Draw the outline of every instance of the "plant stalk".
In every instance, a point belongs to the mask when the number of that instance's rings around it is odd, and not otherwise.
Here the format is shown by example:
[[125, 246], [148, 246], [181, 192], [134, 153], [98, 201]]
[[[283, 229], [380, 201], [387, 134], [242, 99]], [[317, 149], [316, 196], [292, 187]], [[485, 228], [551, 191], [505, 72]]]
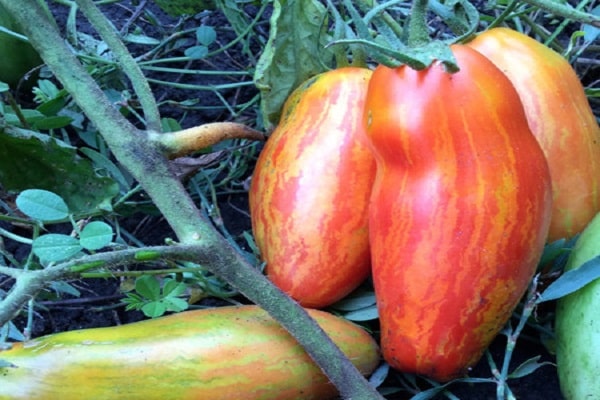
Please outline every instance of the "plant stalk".
[[409, 47], [414, 48], [424, 46], [430, 42], [431, 40], [428, 30], [427, 19], [428, 0], [413, 0], [410, 16], [408, 20], [408, 26], [406, 30], [407, 37], [406, 39]]
[[88, 20], [94, 27], [116, 56], [117, 61], [119, 66], [129, 78], [135, 92], [139, 98], [144, 114], [147, 129], [159, 132], [161, 129], [160, 116], [157, 105], [149, 85], [140, 68], [121, 40], [116, 29], [104, 16], [101, 12], [91, 0], [76, 0], [76, 2]]

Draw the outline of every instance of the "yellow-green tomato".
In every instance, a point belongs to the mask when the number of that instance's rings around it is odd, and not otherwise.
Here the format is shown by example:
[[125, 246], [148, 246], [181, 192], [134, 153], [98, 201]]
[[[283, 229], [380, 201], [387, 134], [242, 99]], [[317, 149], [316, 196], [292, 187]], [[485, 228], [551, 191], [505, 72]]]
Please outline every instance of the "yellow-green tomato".
[[[298, 343], [274, 320], [263, 310], [255, 306], [230, 307], [185, 312], [165, 317], [114, 327], [71, 331], [47, 336], [14, 345], [11, 349], [0, 352], [0, 369], [0, 400], [79, 400], [83, 399], [104, 400], [193, 400], [251, 400], [328, 399], [336, 396], [337, 391]], [[371, 373], [379, 362], [378, 347], [370, 335], [356, 325], [323, 311], [307, 310], [311, 315], [364, 375]]]
[[[556, 312], [556, 346], [557, 366], [561, 390], [566, 400], [600, 400], [600, 394], [600, 327], [600, 280], [595, 280], [577, 291], [558, 300]], [[598, 214], [585, 229], [577, 241], [568, 261], [565, 271], [575, 270], [591, 259], [600, 256], [600, 214]]]

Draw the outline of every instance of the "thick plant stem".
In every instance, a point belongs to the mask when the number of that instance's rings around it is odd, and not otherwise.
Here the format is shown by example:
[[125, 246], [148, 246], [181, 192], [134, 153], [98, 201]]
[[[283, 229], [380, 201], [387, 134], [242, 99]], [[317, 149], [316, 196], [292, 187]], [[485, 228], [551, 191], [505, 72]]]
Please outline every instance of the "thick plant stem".
[[426, 14], [427, 16], [428, 0], [413, 0], [410, 17], [408, 20], [408, 27], [406, 31], [407, 36], [407, 42], [408, 46], [413, 48], [423, 46], [431, 41], [428, 31]]
[[86, 114], [98, 128], [118, 161], [138, 180], [172, 227], [181, 243], [196, 246], [204, 254], [211, 254], [210, 261], [205, 267], [224, 279], [248, 298], [266, 310], [288, 330], [306, 350], [338, 389], [343, 397], [349, 399], [383, 399], [316, 323], [301, 307], [273, 285], [220, 235], [201, 214], [181, 184], [170, 170], [168, 161], [145, 133], [134, 128], [109, 102], [100, 89], [69, 49], [57, 30], [52, 27], [40, 7], [33, 0], [26, 1], [0, 0], [1, 4], [26, 28], [25, 32], [46, 63]]
[[148, 83], [139, 67], [121, 40], [115, 28], [103, 15], [91, 0], [76, 0], [76, 2], [86, 17], [95, 28], [103, 39], [108, 45], [116, 56], [118, 64], [129, 78], [135, 92], [139, 98], [144, 114], [146, 122], [146, 128], [150, 130], [159, 131], [161, 127], [158, 108]]
[[573, 7], [567, 3], [563, 3], [558, 1], [548, 0], [523, 0], [528, 4], [532, 5], [556, 15], [585, 24], [589, 24], [600, 28], [600, 18], [590, 13], [583, 12]]

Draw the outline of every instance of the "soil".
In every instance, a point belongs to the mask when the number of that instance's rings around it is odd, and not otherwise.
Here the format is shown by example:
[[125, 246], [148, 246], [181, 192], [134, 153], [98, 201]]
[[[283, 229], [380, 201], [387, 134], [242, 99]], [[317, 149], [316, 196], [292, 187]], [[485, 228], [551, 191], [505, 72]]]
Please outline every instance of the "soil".
[[[120, 290], [120, 282], [115, 279], [97, 279], [72, 282], [81, 292], [80, 297], [53, 299], [51, 295], [45, 300], [38, 302], [31, 336], [35, 337], [51, 333], [92, 327], [111, 326], [137, 321], [144, 317], [140, 312], [126, 311], [120, 302], [123, 296]], [[509, 384], [516, 398], [524, 400], [559, 400], [563, 398], [560, 392], [555, 365], [544, 365], [531, 374], [519, 379], [512, 380]], [[246, 195], [241, 194], [218, 198], [218, 202], [225, 224], [233, 237], [240, 237], [244, 231], [251, 231]], [[160, 216], [151, 216], [139, 213], [124, 221], [128, 228], [147, 244], [163, 244], [164, 238], [173, 236], [168, 226]], [[540, 355], [542, 361], [555, 362], [553, 355], [544, 347], [540, 345], [535, 332], [527, 331], [534, 339], [529, 341], [522, 337], [515, 347], [511, 370], [527, 359]], [[449, 388], [457, 398], [467, 400], [477, 400], [496, 399], [496, 388], [494, 384], [456, 384]], [[122, 2], [103, 8], [118, 29], [129, 21], [136, 6], [127, 1]], [[197, 123], [227, 119], [228, 115], [222, 110], [207, 110], [197, 112], [187, 121], [190, 126]], [[490, 348], [497, 364], [501, 364], [505, 349], [505, 338], [499, 335]], [[165, 26], [175, 24], [178, 20], [166, 14], [149, 1], [147, 5]], [[234, 91], [224, 94], [229, 98], [239, 101], [247, 100], [256, 94], [253, 88], [244, 92]], [[472, 371], [471, 376], [490, 377], [490, 369], [485, 358]], [[69, 11], [63, 6], [57, 5], [52, 7], [62, 27]], [[217, 12], [202, 18], [211, 25], [218, 26], [225, 22]], [[92, 32], [86, 24], [84, 18], [78, 18], [79, 29], [84, 32]], [[235, 53], [235, 47], [230, 55], [233, 60], [239, 57], [239, 62], [243, 64], [246, 56]], [[158, 97], [166, 95], [164, 86], [154, 86]], [[180, 117], [184, 111], [180, 109], [173, 109], [172, 113], [174, 118]], [[387, 397], [390, 399], [403, 399], [411, 396], [394, 394]], [[10, 247], [6, 249], [19, 255], [20, 249]], [[24, 319], [16, 319], [18, 327], [24, 326]], [[204, 94], [193, 94], [199, 98], [205, 98]], [[393, 386], [395, 382], [391, 380], [385, 384]], [[213, 68], [227, 67], [227, 65], [217, 65]], [[152, 29], [151, 25], [146, 24], [147, 29]], [[153, 32], [146, 32], [151, 36]]]

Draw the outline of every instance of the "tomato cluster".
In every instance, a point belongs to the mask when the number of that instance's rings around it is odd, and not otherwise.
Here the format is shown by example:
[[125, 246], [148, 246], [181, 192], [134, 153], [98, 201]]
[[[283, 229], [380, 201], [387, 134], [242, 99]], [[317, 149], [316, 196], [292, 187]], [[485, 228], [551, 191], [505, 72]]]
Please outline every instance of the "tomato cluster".
[[259, 157], [249, 196], [254, 234], [271, 280], [303, 305], [322, 308], [343, 297], [359, 285], [371, 271], [378, 304], [383, 356], [392, 367], [446, 381], [461, 375], [476, 362], [510, 316], [532, 278], [546, 242], [576, 235], [600, 209], [600, 132], [582, 86], [567, 60], [528, 36], [502, 27], [482, 33], [470, 43], [451, 46], [460, 71], [452, 74], [439, 62], [419, 72], [405, 65], [397, 68], [378, 66], [373, 72], [356, 68], [343, 68], [323, 73], [296, 90], [284, 107], [283, 117]]

